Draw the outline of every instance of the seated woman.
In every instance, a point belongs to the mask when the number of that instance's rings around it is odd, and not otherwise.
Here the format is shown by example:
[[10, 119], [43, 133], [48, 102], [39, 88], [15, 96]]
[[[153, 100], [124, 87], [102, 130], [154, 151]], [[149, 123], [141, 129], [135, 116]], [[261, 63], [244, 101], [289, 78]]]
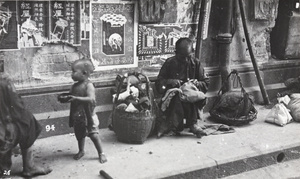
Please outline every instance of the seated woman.
[[52, 170], [48, 168], [39, 167], [34, 164], [33, 159], [33, 151], [32, 146], [37, 138], [41, 131], [41, 127], [35, 118], [32, 113], [25, 109], [23, 102], [19, 95], [17, 94], [14, 86], [11, 82], [6, 75], [0, 73], [0, 139], [0, 176], [6, 176], [10, 175], [10, 169], [12, 165], [12, 149], [19, 143], [22, 152], [23, 168], [23, 176], [28, 177], [39, 175], [44, 175], [50, 173]]
[[[204, 94], [208, 91], [209, 79], [206, 75], [203, 67], [199, 60], [193, 57], [192, 58], [193, 48], [193, 43], [191, 39], [187, 38], [181, 38], [176, 42], [175, 47], [175, 56], [168, 58], [165, 62], [160, 70], [156, 83], [155, 83], [157, 91], [164, 95], [164, 98], [167, 98], [165, 93], [170, 92], [170, 89], [177, 89], [186, 82], [191, 82]], [[166, 109], [163, 113], [166, 118], [165, 124], [169, 124], [167, 128], [162, 126], [158, 128], [158, 137], [167, 132], [172, 131], [178, 133], [186, 127], [190, 128], [190, 132], [194, 133], [197, 137], [201, 137], [202, 133], [202, 129], [197, 125], [197, 121], [200, 117], [198, 112], [206, 105], [206, 98], [194, 102], [185, 101], [180, 98], [180, 93], [175, 93], [170, 100]], [[186, 120], [186, 124], [184, 126], [184, 119]]]

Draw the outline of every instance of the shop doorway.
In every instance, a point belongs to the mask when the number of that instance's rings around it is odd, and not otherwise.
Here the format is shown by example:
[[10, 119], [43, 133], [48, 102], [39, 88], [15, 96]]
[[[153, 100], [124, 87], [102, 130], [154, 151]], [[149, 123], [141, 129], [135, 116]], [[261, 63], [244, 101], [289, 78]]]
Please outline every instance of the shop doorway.
[[276, 20], [275, 25], [270, 35], [271, 51], [272, 55], [277, 59], [283, 60], [288, 59], [300, 59], [300, 7], [299, 9], [300, 4], [300, 0], [279, 0], [278, 11], [278, 15]]

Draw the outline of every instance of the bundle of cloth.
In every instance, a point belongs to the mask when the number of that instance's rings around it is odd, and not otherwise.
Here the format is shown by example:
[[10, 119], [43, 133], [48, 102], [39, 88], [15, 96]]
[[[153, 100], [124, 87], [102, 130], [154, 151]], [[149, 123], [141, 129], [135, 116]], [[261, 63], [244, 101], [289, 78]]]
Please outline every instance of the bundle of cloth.
[[206, 98], [205, 94], [196, 87], [195, 84], [190, 81], [186, 82], [178, 88], [172, 88], [166, 91], [166, 92], [162, 99], [161, 108], [162, 111], [165, 111], [168, 107], [173, 97], [178, 93], [179, 93], [180, 100], [184, 102], [192, 102], [192, 103], [203, 100]]
[[[131, 75], [127, 76], [124, 77], [126, 77], [122, 83], [126, 85], [121, 87], [121, 89], [119, 93], [119, 95], [115, 94], [117, 93], [117, 88], [112, 89], [112, 99], [115, 104], [116, 101], [117, 105], [116, 108], [119, 109], [123, 110], [127, 112], [139, 112], [145, 110], [150, 110], [151, 106], [151, 103], [149, 98], [146, 93], [147, 89], [146, 88], [146, 84], [141, 82], [141, 80], [135, 75]], [[121, 79], [124, 79], [119, 76], [117, 76], [116, 82], [116, 87], [118, 87], [119, 84]], [[116, 99], [117, 97], [118, 96], [118, 99]]]
[[290, 95], [294, 93], [300, 93], [300, 76], [298, 77], [292, 78], [288, 78], [288, 79], [284, 81], [284, 85], [286, 86], [286, 89], [282, 92], [278, 94], [278, 97], [284, 97], [286, 95]]

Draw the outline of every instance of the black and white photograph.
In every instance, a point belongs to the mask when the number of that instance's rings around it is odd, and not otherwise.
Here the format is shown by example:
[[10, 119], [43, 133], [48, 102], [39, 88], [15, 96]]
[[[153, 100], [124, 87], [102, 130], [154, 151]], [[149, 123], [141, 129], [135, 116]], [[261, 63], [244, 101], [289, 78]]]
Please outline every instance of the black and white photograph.
[[166, 179], [300, 179], [300, 0], [67, 0], [0, 0], [0, 179]]

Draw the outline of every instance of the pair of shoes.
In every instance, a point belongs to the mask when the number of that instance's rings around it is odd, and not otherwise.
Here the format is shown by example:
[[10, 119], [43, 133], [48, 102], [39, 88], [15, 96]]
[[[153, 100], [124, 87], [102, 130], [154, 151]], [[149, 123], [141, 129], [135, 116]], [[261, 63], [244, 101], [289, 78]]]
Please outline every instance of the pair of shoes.
[[196, 124], [192, 125], [190, 128], [190, 132], [194, 134], [199, 138], [203, 137], [201, 136], [206, 136], [207, 134], [203, 131], [201, 127]]

